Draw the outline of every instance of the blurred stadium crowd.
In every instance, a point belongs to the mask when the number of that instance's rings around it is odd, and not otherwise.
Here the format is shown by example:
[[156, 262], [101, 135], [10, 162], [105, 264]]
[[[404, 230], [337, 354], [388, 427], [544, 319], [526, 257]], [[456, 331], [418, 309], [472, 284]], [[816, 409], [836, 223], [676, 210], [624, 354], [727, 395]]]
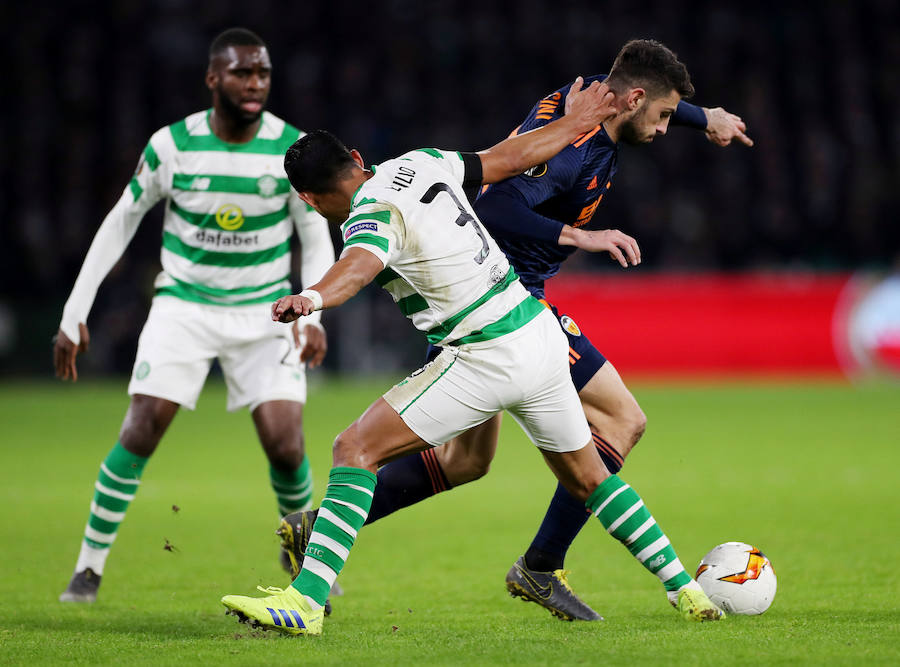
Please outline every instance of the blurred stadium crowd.
[[[122, 2], [4, 3], [0, 13], [9, 31], [2, 47], [8, 64], [0, 130], [0, 210], [3, 222], [0, 312], [0, 372], [50, 374], [50, 344], [66, 298], [98, 224], [120, 195], [151, 132], [210, 103], [203, 81], [208, 43], [222, 29], [239, 24], [257, 31], [268, 43], [275, 69], [269, 109], [303, 129], [328, 128], [374, 163], [417, 146], [480, 150], [507, 136], [538, 98], [578, 75], [605, 72], [622, 44], [631, 37], [653, 37], [673, 48], [692, 72], [698, 105], [721, 106], [743, 117], [756, 146], [716, 148], [691, 129], [677, 128], [647, 148], [621, 147], [619, 175], [594, 217], [594, 226], [619, 228], [637, 238], [643, 251], [642, 271], [887, 269], [900, 253], [900, 126], [892, 115], [900, 95], [900, 11], [892, 0], [807, 3], [650, 2], [568, 0], [515, 2], [387, 0], [375, 4], [343, 0], [293, 2], [257, 0], [244, 6], [210, 0], [162, 0], [150, 3]], [[81, 364], [95, 372], [129, 372], [158, 267], [161, 212], [155, 210], [146, 219], [126, 255], [101, 288], [89, 322], [95, 345]], [[365, 297], [325, 317], [332, 336], [331, 368], [389, 369], [421, 359], [421, 347], [397, 344], [397, 340], [418, 340], [387, 299], [370, 288]], [[563, 270], [618, 271], [607, 258], [580, 253]]]

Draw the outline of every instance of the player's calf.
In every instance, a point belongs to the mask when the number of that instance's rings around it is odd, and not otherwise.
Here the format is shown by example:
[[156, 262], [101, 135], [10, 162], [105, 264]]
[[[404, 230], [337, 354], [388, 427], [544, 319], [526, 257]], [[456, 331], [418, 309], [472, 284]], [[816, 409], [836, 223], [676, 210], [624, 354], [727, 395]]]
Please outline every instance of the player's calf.
[[597, 487], [585, 504], [592, 514], [599, 519], [610, 535], [622, 543], [636, 559], [663, 584], [670, 602], [689, 620], [719, 620], [725, 615], [713, 605], [697, 583], [684, 569], [667, 536], [662, 531], [638, 494], [627, 484], [614, 474]]

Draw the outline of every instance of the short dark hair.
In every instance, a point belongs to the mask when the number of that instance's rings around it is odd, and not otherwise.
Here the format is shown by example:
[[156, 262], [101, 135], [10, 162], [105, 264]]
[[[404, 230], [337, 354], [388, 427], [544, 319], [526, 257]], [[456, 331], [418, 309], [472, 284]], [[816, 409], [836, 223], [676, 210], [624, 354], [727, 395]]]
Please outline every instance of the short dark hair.
[[225, 30], [213, 39], [210, 45], [209, 52], [209, 59], [211, 60], [229, 47], [234, 46], [253, 46], [266, 47], [265, 42], [255, 33], [245, 28], [239, 27], [234, 27]]
[[335, 190], [337, 181], [342, 179], [343, 175], [356, 164], [351, 154], [344, 144], [333, 135], [325, 130], [314, 130], [294, 142], [286, 152], [284, 160], [284, 169], [292, 186], [299, 192], [307, 192], [315, 194], [327, 193]]
[[695, 93], [686, 66], [678, 60], [675, 53], [658, 41], [645, 39], [634, 39], [627, 42], [620, 51], [615, 60], [607, 80], [611, 89], [615, 92], [623, 92], [622, 88], [640, 87], [646, 89], [649, 98], [656, 98], [667, 95], [673, 89], [684, 99], [690, 98]]

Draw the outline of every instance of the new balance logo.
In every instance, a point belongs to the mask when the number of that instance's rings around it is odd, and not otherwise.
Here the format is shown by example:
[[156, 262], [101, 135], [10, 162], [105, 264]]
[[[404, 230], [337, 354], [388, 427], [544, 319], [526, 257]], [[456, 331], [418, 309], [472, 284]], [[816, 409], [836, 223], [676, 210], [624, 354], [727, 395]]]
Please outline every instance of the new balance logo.
[[664, 554], [660, 554], [649, 562], [649, 566], [652, 568], [656, 568], [661, 566], [666, 563], [666, 557]]

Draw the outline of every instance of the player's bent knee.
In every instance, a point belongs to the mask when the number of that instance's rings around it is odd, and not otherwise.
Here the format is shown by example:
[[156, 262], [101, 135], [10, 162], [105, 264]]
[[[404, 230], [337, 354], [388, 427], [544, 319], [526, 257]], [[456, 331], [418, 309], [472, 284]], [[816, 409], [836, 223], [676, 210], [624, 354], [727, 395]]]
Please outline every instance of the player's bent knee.
[[630, 417], [629, 426], [631, 434], [631, 438], [632, 446], [637, 444], [644, 434], [646, 430], [647, 422], [647, 417], [640, 407], [636, 406], [635, 410]]
[[589, 472], [585, 472], [576, 480], [577, 486], [575, 493], [568, 489], [575, 497], [584, 502], [596, 491], [597, 487], [605, 481], [611, 475], [604, 466]]
[[491, 466], [489, 461], [477, 461], [477, 467], [473, 468], [471, 472], [472, 476], [470, 482], [483, 477], [489, 472]]
[[358, 426], [354, 423], [335, 438], [332, 450], [334, 467], [351, 467], [376, 470], [380, 462], [377, 453], [363, 443], [359, 437]]
[[464, 462], [465, 463], [454, 471], [451, 480], [451, 475], [448, 475], [448, 480], [455, 486], [474, 481], [483, 477], [490, 471], [490, 461], [472, 460], [471, 459]]
[[121, 443], [126, 450], [138, 456], [149, 457], [155, 450], [173, 418], [178, 406], [167, 401], [135, 395], [132, 400], [123, 422], [119, 437]]
[[435, 448], [435, 454], [447, 479], [452, 486], [457, 486], [471, 482], [483, 477], [489, 472], [492, 456], [485, 456], [485, 452], [469, 447], [459, 447], [452, 441], [445, 445]]
[[567, 480], [563, 485], [570, 495], [582, 502], [586, 502], [587, 500], [594, 492], [604, 479], [589, 479], [585, 478], [576, 480]]

